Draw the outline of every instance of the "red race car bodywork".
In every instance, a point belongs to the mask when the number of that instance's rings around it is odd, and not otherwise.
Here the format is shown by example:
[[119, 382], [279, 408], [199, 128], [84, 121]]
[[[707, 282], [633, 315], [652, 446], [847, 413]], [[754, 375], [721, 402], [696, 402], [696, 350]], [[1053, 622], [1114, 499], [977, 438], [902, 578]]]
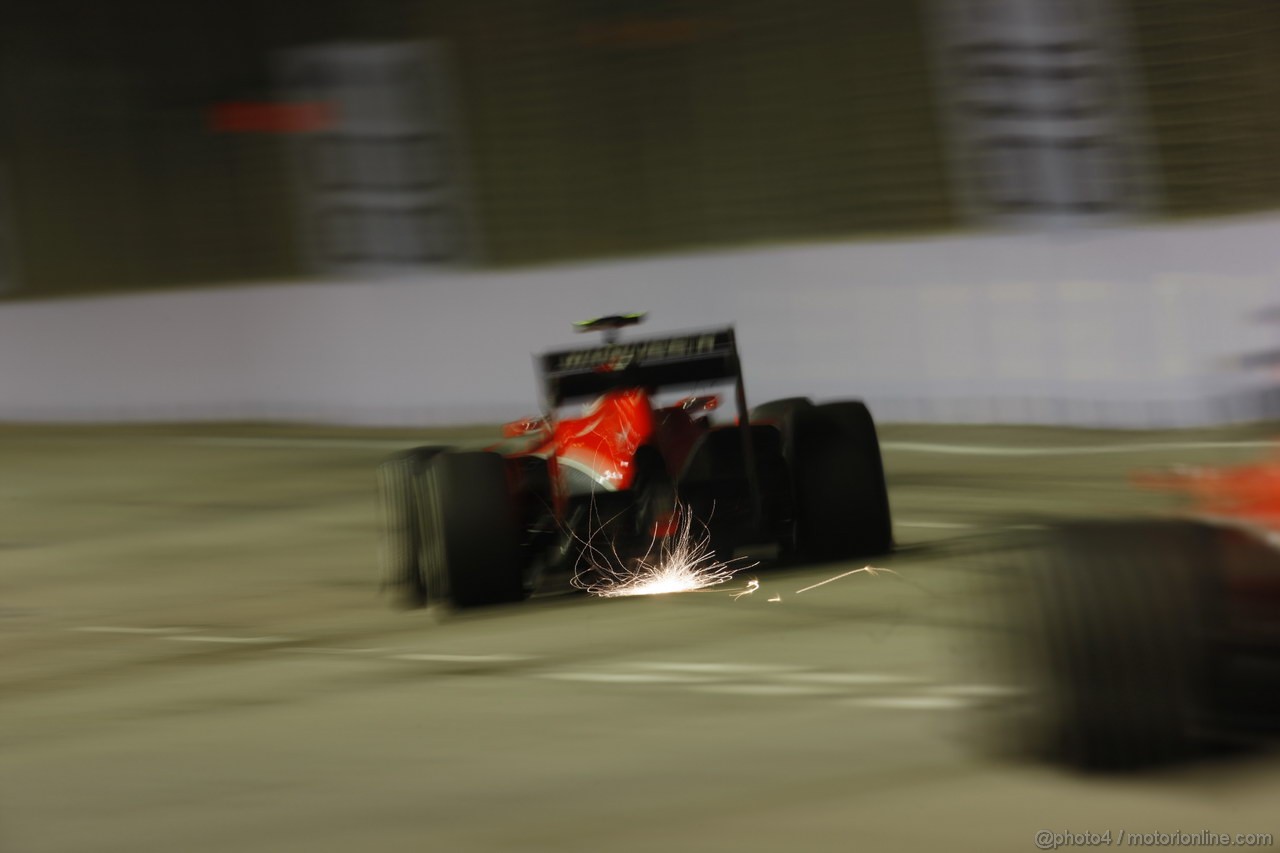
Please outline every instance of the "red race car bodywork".
[[669, 477], [677, 477], [699, 438], [711, 428], [707, 414], [718, 407], [718, 396], [689, 397], [669, 407], [655, 408], [653, 399], [644, 389], [626, 388], [607, 391], [589, 405], [580, 416], [551, 421], [547, 418], [532, 418], [505, 424], [503, 433], [510, 438], [525, 438], [525, 446], [512, 443], [498, 446], [512, 458], [531, 457], [546, 460], [556, 506], [562, 511], [574, 496], [600, 491], [615, 492], [630, 490], [636, 483], [636, 454], [643, 446], [656, 450]]

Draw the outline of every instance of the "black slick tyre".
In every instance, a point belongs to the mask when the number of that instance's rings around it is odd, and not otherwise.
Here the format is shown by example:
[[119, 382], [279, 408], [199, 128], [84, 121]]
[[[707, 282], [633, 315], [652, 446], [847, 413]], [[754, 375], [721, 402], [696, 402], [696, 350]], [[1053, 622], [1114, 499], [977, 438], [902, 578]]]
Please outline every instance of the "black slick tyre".
[[792, 397], [769, 401], [754, 408], [750, 411], [750, 419], [752, 423], [770, 423], [776, 426], [784, 436], [784, 440], [794, 433], [794, 426], [797, 416], [814, 408], [812, 401], [806, 397]]
[[1018, 753], [1092, 770], [1134, 769], [1187, 757], [1204, 744], [1198, 737], [1210, 715], [1213, 679], [1212, 616], [1219, 594], [1215, 588], [1213, 528], [1192, 522], [1137, 522], [1068, 525], [1054, 532], [1042, 546], [1031, 551], [1017, 572], [1009, 651], [1016, 678], [1027, 691], [1020, 708], [1002, 722]]
[[796, 414], [790, 457], [795, 496], [798, 551], [805, 559], [828, 560], [883, 554], [893, 549], [892, 524], [882, 460], [874, 423], [865, 404], [853, 401], [824, 404]]
[[526, 597], [520, 518], [510, 491], [505, 459], [498, 454], [486, 452], [449, 452], [434, 456], [418, 486], [422, 536], [422, 571], [427, 601], [466, 608], [518, 601]]

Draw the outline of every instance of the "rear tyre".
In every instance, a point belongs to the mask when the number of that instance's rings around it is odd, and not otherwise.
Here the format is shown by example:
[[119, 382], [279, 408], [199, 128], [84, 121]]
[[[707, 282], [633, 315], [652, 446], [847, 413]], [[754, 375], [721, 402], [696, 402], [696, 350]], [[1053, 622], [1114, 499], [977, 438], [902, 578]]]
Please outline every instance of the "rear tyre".
[[1194, 753], [1207, 726], [1213, 690], [1213, 657], [1209, 631], [1218, 594], [1214, 585], [1214, 528], [1187, 522], [1137, 522], [1120, 524], [1079, 524], [1057, 530], [1045, 546], [1032, 552], [1022, 568], [1011, 614], [1014, 629], [1009, 642], [1016, 679], [1028, 692], [1002, 721], [1002, 729], [1012, 734], [1017, 752], [1086, 769], [1131, 769], [1170, 761]]
[[826, 404], [796, 411], [793, 434], [785, 444], [791, 449], [790, 460], [796, 508], [796, 539], [799, 553], [806, 559], [828, 560], [887, 553], [893, 546], [892, 525], [883, 466], [874, 423], [865, 404], [853, 401]]
[[792, 432], [795, 419], [798, 414], [814, 409], [814, 405], [808, 397], [791, 397], [767, 402], [752, 409], [750, 413], [750, 419], [753, 423], [766, 422], [774, 423], [785, 437]]
[[677, 508], [676, 492], [672, 479], [660, 454], [650, 448], [642, 448], [635, 454], [634, 463], [636, 472], [632, 490], [634, 494], [634, 533], [641, 544], [652, 544], [654, 540], [654, 528], [657, 523], [673, 518]]
[[749, 424], [762, 506], [759, 515], [753, 503], [744, 447], [743, 427], [717, 427], [707, 432], [694, 447], [677, 481], [677, 489], [682, 513], [690, 513], [692, 522], [690, 532], [694, 539], [701, 539], [705, 533], [718, 560], [729, 563], [739, 548], [766, 542], [778, 542], [784, 546], [789, 545], [790, 491], [779, 432], [770, 424]]
[[447, 603], [460, 609], [523, 600], [526, 596], [521, 522], [510, 490], [505, 460], [499, 454], [484, 452], [451, 452], [435, 456], [418, 485], [422, 536], [421, 564], [427, 603]]
[[428, 446], [397, 453], [380, 464], [377, 470], [377, 479], [383, 522], [381, 588], [391, 596], [394, 605], [403, 608], [423, 607], [427, 600], [427, 590], [421, 564], [422, 539], [418, 492], [418, 486], [428, 463], [445, 448]]
[[780, 537], [783, 554], [789, 557], [799, 556], [798, 527], [798, 484], [794, 475], [795, 469], [797, 426], [800, 418], [809, 413], [815, 408], [809, 397], [791, 397], [770, 401], [753, 408], [750, 413], [751, 423], [772, 426], [779, 432], [783, 471], [776, 479], [783, 486], [785, 493], [780, 501], [783, 527]]

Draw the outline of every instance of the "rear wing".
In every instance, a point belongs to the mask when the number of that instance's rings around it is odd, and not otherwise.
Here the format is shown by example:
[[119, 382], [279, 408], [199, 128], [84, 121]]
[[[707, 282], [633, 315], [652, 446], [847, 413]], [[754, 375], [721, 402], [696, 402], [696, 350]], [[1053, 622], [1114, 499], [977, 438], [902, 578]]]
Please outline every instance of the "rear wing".
[[552, 408], [574, 399], [595, 396], [615, 388], [668, 388], [722, 380], [734, 380], [741, 388], [741, 370], [733, 328], [723, 328], [664, 337], [609, 343], [589, 347], [549, 352], [538, 358], [545, 397]]

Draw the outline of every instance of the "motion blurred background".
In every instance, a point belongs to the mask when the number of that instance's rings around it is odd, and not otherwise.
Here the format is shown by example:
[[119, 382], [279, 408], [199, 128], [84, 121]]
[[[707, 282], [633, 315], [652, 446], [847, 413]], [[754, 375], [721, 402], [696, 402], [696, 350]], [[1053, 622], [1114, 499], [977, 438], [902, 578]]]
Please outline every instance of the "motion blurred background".
[[[1275, 844], [1275, 754], [1253, 752], [1116, 780], [981, 755], [968, 716], [1021, 691], [987, 666], [992, 637], [1028, 645], [985, 614], [1010, 545], [1065, 518], [1167, 515], [1185, 505], [1168, 493], [1132, 489], [1130, 471], [1250, 463], [1268, 446], [1280, 405], [1275, 378], [1280, 264], [1280, 3], [1270, 0], [9, 0], [0, 6], [0, 774], [0, 851], [543, 850], [547, 851], [1012, 850], [1083, 844], [1089, 833], [1227, 833]], [[737, 600], [717, 591], [623, 601], [547, 598], [459, 617], [390, 613], [377, 597], [375, 468], [390, 452], [420, 443], [476, 446], [539, 406], [530, 355], [574, 342], [570, 320], [648, 310], [644, 333], [734, 323], [749, 397], [866, 398], [878, 422], [898, 546], [873, 577], [855, 563], [761, 570], [758, 591]], [[1146, 645], [1128, 620], [1157, 596], [1135, 583], [1115, 598], [1103, 562], [1088, 600], [1116, 619], [1104, 663]], [[1188, 556], [1151, 558], [1155, 578]]]
[[[1280, 9], [1265, 0], [1207, 4], [1188, 0], [938, 0], [902, 3], [560, 0], [93, 3], [5, 3], [0, 25], [0, 282], [6, 419], [271, 417], [397, 423], [485, 420], [533, 405], [526, 358], [584, 315], [646, 308], [662, 326], [737, 321], [761, 392], [862, 393], [889, 419], [1164, 425], [1248, 419], [1276, 410], [1270, 378], [1229, 369], [1271, 347], [1274, 329], [1257, 322], [1280, 274], [1271, 246], [1280, 194]], [[482, 329], [488, 341], [476, 373], [494, 377], [487, 392], [463, 387], [434, 367]], [[230, 285], [241, 293], [166, 300], [161, 295]], [[129, 303], [70, 303], [66, 298], [142, 292]], [[279, 294], [284, 282], [313, 288]]]
[[130, 0], [116, 4], [10, 2], [3, 13], [3, 136], [6, 291], [27, 297], [287, 278], [363, 263], [417, 269], [448, 265], [509, 266], [759, 242], [905, 236], [1049, 219], [1119, 222], [1232, 214], [1280, 207], [1280, 117], [1272, 107], [1280, 97], [1279, 10], [1266, 0], [1144, 2], [773, 2], [545, 0], [165, 3]]

